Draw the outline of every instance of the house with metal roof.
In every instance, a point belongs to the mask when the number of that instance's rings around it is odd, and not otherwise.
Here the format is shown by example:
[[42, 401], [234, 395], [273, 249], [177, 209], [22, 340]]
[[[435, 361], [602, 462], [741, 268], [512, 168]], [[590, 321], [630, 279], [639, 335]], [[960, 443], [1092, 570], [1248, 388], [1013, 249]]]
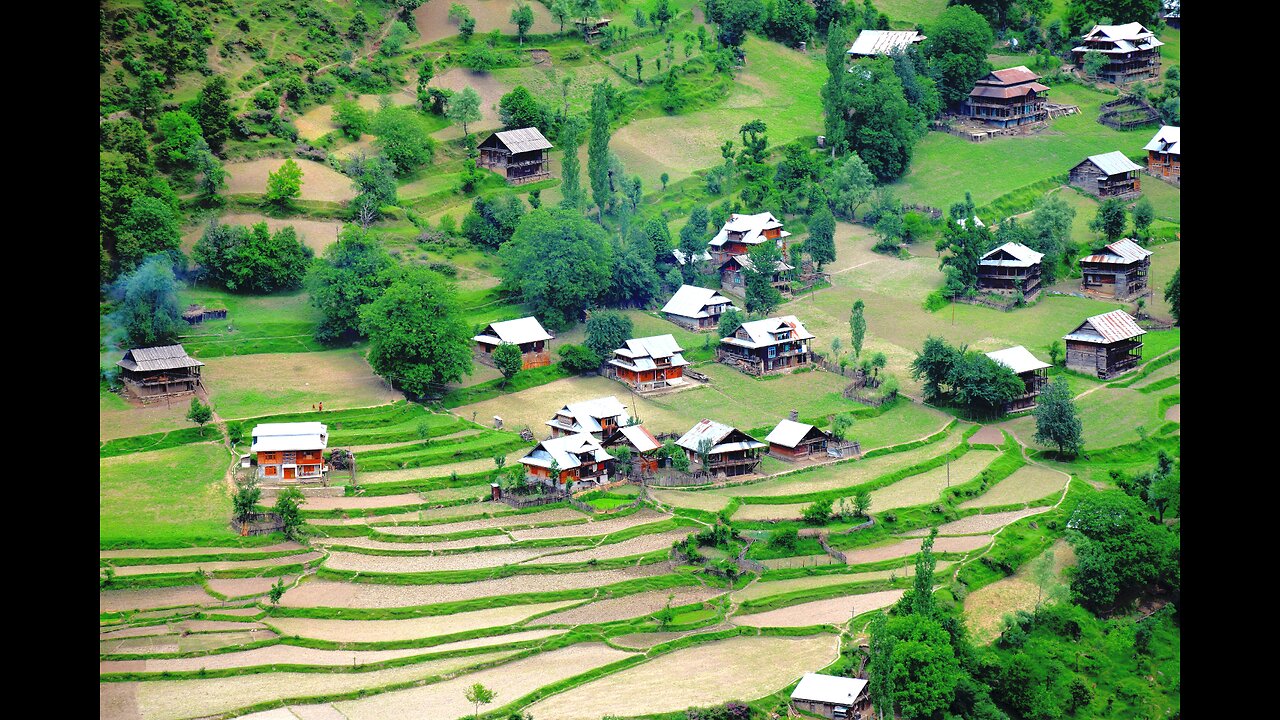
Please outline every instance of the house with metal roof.
[[616, 454], [616, 448], [625, 447], [631, 452], [634, 465], [644, 472], [652, 472], [657, 469], [659, 462], [656, 452], [662, 447], [662, 443], [642, 425], [636, 424], [621, 427], [604, 441], [603, 445], [608, 450]]
[[862, 30], [845, 55], [856, 59], [886, 55], [905, 50], [924, 41], [927, 37], [916, 31]]
[[713, 330], [717, 328], [721, 314], [732, 305], [732, 301], [714, 289], [686, 285], [682, 285], [662, 309], [667, 319], [689, 330], [698, 331]]
[[181, 344], [129, 349], [116, 364], [120, 368], [119, 377], [127, 393], [146, 403], [164, 398], [194, 393], [202, 385], [200, 368], [204, 366], [202, 362], [190, 357]]
[[1151, 252], [1126, 238], [1107, 245], [1099, 252], [1079, 259], [1082, 275], [1082, 289], [1087, 294], [1108, 298], [1127, 300], [1147, 292]]
[[787, 249], [787, 239], [792, 233], [783, 230], [781, 221], [767, 211], [751, 215], [732, 214], [719, 231], [708, 244], [708, 250], [717, 266], [721, 266], [732, 257], [736, 255], [745, 255], [754, 247], [770, 240], [774, 241], [785, 258]]
[[[754, 263], [749, 254], [732, 255], [720, 265], [719, 270], [721, 277], [721, 288], [728, 293], [745, 298], [746, 292], [746, 273], [755, 270]], [[781, 260], [776, 260], [770, 276], [770, 284], [777, 289], [784, 295], [791, 295], [791, 285], [788, 273], [796, 268]]]
[[784, 460], [793, 461], [806, 459], [816, 456], [826, 457], [828, 444], [834, 440], [830, 434], [812, 425], [789, 419], [782, 419], [764, 440], [769, 446], [768, 454]]
[[630, 424], [631, 419], [626, 410], [626, 406], [620, 403], [614, 395], [564, 405], [551, 420], [544, 423], [551, 428], [552, 438], [586, 432], [601, 441], [620, 427]]
[[1012, 400], [1002, 405], [1002, 412], [1007, 413], [1033, 409], [1036, 405], [1036, 399], [1047, 382], [1047, 370], [1052, 366], [1034, 357], [1025, 347], [1021, 345], [986, 353], [986, 356], [998, 364], [1011, 370], [1023, 382], [1024, 392]]
[[1038, 82], [1041, 77], [1024, 66], [992, 71], [986, 76], [978, 80], [962, 105], [962, 114], [991, 126], [1005, 128], [1040, 122], [1048, 120], [1047, 101], [1048, 87]]
[[1140, 193], [1140, 181], [1138, 176], [1143, 168], [1129, 160], [1120, 150], [1107, 153], [1090, 156], [1069, 171], [1069, 183], [1103, 199], [1113, 197], [1128, 198], [1137, 197]]
[[623, 347], [616, 349], [613, 357], [605, 363], [604, 372], [605, 376], [627, 384], [636, 392], [645, 393], [684, 385], [683, 368], [691, 364], [682, 357], [683, 350], [671, 334], [626, 340]]
[[546, 151], [554, 147], [535, 126], [493, 133], [479, 145], [479, 166], [489, 168], [504, 176], [509, 184], [515, 185], [533, 182], [551, 177], [549, 158]]
[[1153, 32], [1136, 21], [1121, 25], [1096, 25], [1082, 37], [1081, 45], [1072, 49], [1075, 66], [1083, 71], [1085, 57], [1088, 52], [1098, 52], [1106, 56], [1107, 62], [1097, 74], [1102, 81], [1118, 84], [1126, 84], [1139, 80], [1158, 77], [1160, 69], [1159, 47], [1165, 44], [1156, 38]]
[[979, 291], [1011, 296], [1021, 292], [1025, 300], [1031, 300], [1039, 293], [1043, 254], [1019, 243], [1008, 242], [984, 254], [979, 261], [977, 287]]
[[791, 695], [791, 703], [795, 709], [828, 718], [857, 720], [870, 710], [870, 701], [868, 691], [868, 681], [864, 679], [843, 677], [814, 673], [805, 673], [800, 682]]
[[1141, 360], [1142, 336], [1146, 331], [1139, 327], [1133, 317], [1123, 310], [1117, 310], [1088, 318], [1074, 330], [1063, 337], [1066, 344], [1066, 366], [1070, 369], [1097, 376], [1101, 379], [1109, 379], [1134, 368]]
[[1148, 152], [1147, 169], [1149, 173], [1175, 183], [1180, 183], [1180, 127], [1174, 126], [1163, 126], [1143, 149]]
[[553, 489], [571, 492], [607, 483], [614, 472], [616, 459], [605, 450], [597, 438], [585, 432], [547, 439], [537, 444], [520, 462], [526, 466], [528, 481], [550, 485]]
[[[678, 439], [675, 444], [686, 452], [691, 469], [704, 471], [713, 475], [737, 476], [752, 473], [760, 463], [762, 453], [767, 446], [744, 432], [730, 426], [704, 418]], [[704, 464], [701, 453], [705, 448], [708, 458]]]
[[1161, 19], [1171, 28], [1176, 29], [1180, 29], [1180, 0], [1162, 0], [1162, 7], [1160, 13]]
[[791, 371], [799, 367], [807, 366], [813, 360], [809, 341], [815, 338], [794, 315], [784, 316], [742, 323], [729, 335], [721, 339], [717, 352], [717, 360], [752, 375], [760, 375]]
[[328, 468], [321, 455], [327, 447], [327, 425], [319, 422], [295, 422], [291, 423], [266, 423], [255, 426], [251, 433], [251, 453], [256, 455], [258, 479], [271, 481], [322, 480]]
[[477, 360], [485, 365], [494, 366], [492, 355], [495, 348], [503, 344], [511, 344], [519, 346], [522, 357], [522, 369], [551, 365], [549, 342], [554, 337], [544, 329], [535, 317], [527, 317], [514, 320], [491, 323], [472, 339], [477, 343], [474, 354]]

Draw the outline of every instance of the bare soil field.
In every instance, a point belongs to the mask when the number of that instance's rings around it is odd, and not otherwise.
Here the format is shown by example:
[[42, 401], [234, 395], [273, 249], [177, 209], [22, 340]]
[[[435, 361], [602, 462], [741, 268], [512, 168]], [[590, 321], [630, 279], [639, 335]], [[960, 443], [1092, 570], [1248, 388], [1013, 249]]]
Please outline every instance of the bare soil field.
[[606, 715], [624, 716], [679, 711], [691, 705], [710, 705], [732, 700], [753, 700], [777, 691], [800, 677], [804, 672], [825, 666], [837, 657], [838, 645], [835, 635], [824, 634], [804, 637], [736, 637], [679, 650], [537, 702], [525, 709], [533, 717], [560, 720], [595, 720]]
[[108, 440], [118, 438], [173, 430], [184, 426], [186, 413], [189, 407], [189, 399], [186, 405], [179, 403], [157, 403], [147, 406], [134, 406], [112, 394], [105, 394], [100, 400], [99, 421], [99, 432], [100, 440]]
[[[279, 578], [273, 577], [262, 577], [258, 578], [214, 579], [208, 580], [208, 585], [213, 591], [230, 598], [236, 598], [260, 595], [269, 591], [271, 587]], [[290, 584], [298, 577], [294, 575], [288, 575], [283, 578], [286, 585]]]
[[741, 505], [737, 511], [733, 514], [732, 519], [738, 521], [746, 521], [784, 519], [799, 519], [803, 511], [811, 503], [800, 503], [798, 504], [763, 505], [754, 504], [750, 505]]
[[387, 404], [403, 398], [403, 394], [392, 389], [374, 373], [358, 349], [301, 353], [268, 353], [206, 358], [202, 374], [216, 411], [224, 419], [245, 418], [277, 413], [310, 411], [312, 404], [322, 401], [334, 410]]
[[1165, 416], [1165, 419], [1173, 422], [1180, 422], [1180, 404], [1176, 404], [1167, 409]]
[[671, 608], [708, 600], [723, 593], [719, 590], [691, 587], [668, 590], [652, 591], [594, 602], [584, 606], [556, 613], [537, 619], [537, 624], [572, 625], [609, 622], [644, 616], [658, 611], [667, 605], [669, 596]]
[[980, 444], [1001, 445], [1004, 441], [1004, 433], [997, 427], [988, 425], [983, 427], [970, 438], [970, 444]]
[[[515, 29], [510, 22], [511, 11], [519, 4], [514, 0], [453, 0], [468, 8], [476, 21], [475, 34], [479, 35], [498, 28], [505, 35], [514, 35]], [[426, 2], [413, 12], [420, 38], [411, 44], [426, 44], [458, 34], [458, 23], [448, 19], [447, 15], [450, 4], [438, 0], [434, 2]], [[554, 20], [545, 6], [539, 3], [530, 3], [534, 16], [534, 25], [529, 29], [529, 34], [549, 34], [558, 32], [561, 26]], [[567, 25], [567, 29], [571, 29], [573, 25]]]
[[511, 537], [517, 541], [535, 539], [578, 537], [604, 535], [629, 528], [669, 519], [671, 515], [654, 511], [646, 508], [641, 508], [634, 513], [618, 518], [606, 517], [583, 524], [522, 530], [514, 530], [510, 532]]
[[820, 624], [832, 624], [839, 625], [846, 622], [856, 614], [860, 614], [892, 605], [903, 595], [904, 590], [899, 589], [843, 597], [800, 604], [756, 614], [734, 616], [731, 620], [734, 624], [758, 627], [799, 627]]
[[338, 642], [374, 642], [418, 639], [463, 632], [477, 629], [510, 625], [522, 622], [534, 615], [581, 603], [575, 600], [497, 608], [439, 616], [434, 616], [402, 620], [373, 620], [369, 621], [295, 618], [274, 618], [269, 622], [284, 634]]
[[[380, 662], [386, 660], [441, 652], [440, 647], [365, 651], [325, 650], [285, 645], [275, 645], [242, 651], [190, 658], [152, 659], [141, 661], [100, 661], [100, 672], [116, 672], [128, 670], [150, 672], [211, 670], [283, 664], [350, 667]], [[511, 635], [499, 638], [484, 638], [491, 644], [510, 641]], [[457, 643], [448, 645], [450, 650], [461, 649]], [[537, 631], [544, 637], [554, 631]], [[142, 666], [129, 668], [126, 664]], [[470, 645], [466, 647], [478, 647], [484, 645]]]
[[[1014, 575], [1000, 580], [970, 593], [964, 600], [964, 612], [967, 626], [975, 642], [982, 644], [991, 643], [999, 634], [1003, 616], [1018, 610], [1031, 611], [1035, 606], [1040, 590], [1030, 577], [1030, 563], [1026, 563]], [[1062, 573], [1065, 568], [1076, 564], [1074, 552], [1069, 544], [1060, 539], [1047, 551], [1053, 553], [1054, 561], [1055, 585], [1062, 586]]]
[[139, 715], [144, 720], [177, 720], [221, 713], [269, 700], [346, 692], [364, 688], [371, 688], [449, 672], [477, 663], [502, 657], [502, 652], [484, 655], [445, 659], [365, 673], [270, 673], [222, 678], [193, 680], [151, 681], [138, 683], [137, 696]]
[[[514, 87], [496, 78], [492, 73], [472, 70], [460, 67], [454, 67], [436, 75], [429, 85], [435, 87], [444, 88], [459, 92], [468, 87], [474, 89], [480, 97], [480, 111], [483, 119], [467, 125], [472, 132], [493, 128], [500, 128], [501, 122], [498, 110], [498, 104], [502, 96], [511, 91]], [[433, 134], [438, 137], [443, 138], [462, 137], [461, 126], [450, 126]], [[444, 3], [427, 3], [440, 5]]]
[[474, 708], [464, 697], [465, 690], [477, 682], [497, 690], [494, 707], [510, 702], [539, 688], [623, 659], [633, 655], [598, 643], [583, 643], [460, 676], [440, 683], [382, 694], [357, 700], [333, 703], [347, 720], [422, 720], [424, 708], [432, 708], [432, 720], [458, 718], [472, 713]]
[[[944, 524], [938, 527], [940, 536], [953, 535], [962, 535], [993, 532], [998, 529], [1023, 518], [1050, 510], [1047, 506], [1007, 512], [968, 516], [959, 520]], [[926, 537], [929, 533], [929, 529], [920, 529], [906, 534], [910, 537]]]
[[[355, 197], [351, 179], [321, 163], [310, 160], [294, 158], [302, 171], [301, 199], [318, 201], [343, 202]], [[286, 160], [282, 158], [262, 158], [245, 162], [227, 163], [227, 192], [233, 194], [265, 194], [268, 175], [277, 170]]]
[[313, 543], [329, 547], [357, 547], [375, 549], [410, 551], [433, 551], [479, 547], [489, 547], [512, 543], [511, 538], [506, 535], [487, 536], [448, 541], [407, 543], [389, 542], [362, 537], [314, 538]]
[[729, 505], [729, 497], [713, 494], [709, 491], [696, 492], [671, 489], [650, 489], [649, 494], [651, 498], [665, 505], [702, 510], [710, 512], [717, 512]]
[[333, 106], [326, 104], [313, 107], [293, 120], [293, 124], [297, 128], [299, 136], [306, 140], [315, 140], [338, 129], [332, 122], [333, 112]]
[[611, 559], [643, 554], [670, 548], [673, 543], [696, 531], [692, 528], [685, 527], [658, 534], [644, 535], [620, 542], [589, 549], [553, 555], [542, 555], [528, 564], [553, 564], [579, 562], [595, 559]]
[[463, 515], [490, 514], [498, 517], [428, 525], [377, 526], [378, 532], [397, 535], [441, 535], [483, 529], [503, 529], [514, 526], [581, 520], [590, 516], [571, 508], [558, 508], [538, 512], [514, 514], [514, 510], [505, 504], [491, 503], [454, 506], [437, 510], [422, 511], [424, 521]]
[[[894, 544], [846, 552], [847, 561], [850, 565], [874, 562], [913, 555], [919, 551], [923, 541], [919, 539], [909, 539]], [[967, 552], [987, 545], [993, 539], [988, 534], [977, 536], [951, 537], [940, 537], [935, 541], [933, 549], [934, 553], [949, 552]]]
[[[755, 582], [740, 590], [732, 593], [731, 600], [736, 603], [781, 594], [850, 583], [888, 579], [892, 577], [908, 577], [914, 575], [914, 566], [905, 570], [900, 569], [844, 574], [823, 575], [775, 581]], [[947, 561], [937, 562], [936, 570], [940, 571], [955, 563]]]
[[119, 577], [153, 574], [190, 573], [199, 570], [209, 571], [254, 568], [265, 568], [309, 562], [320, 558], [321, 554], [316, 552], [274, 558], [243, 561], [226, 561], [195, 563], [185, 563], [158, 565], [136, 565], [120, 567], [115, 571]]
[[135, 590], [108, 590], [100, 591], [100, 612], [113, 612], [151, 608], [172, 607], [205, 603], [214, 600], [201, 586], [186, 586]]
[[278, 635], [272, 631], [263, 629], [245, 631], [234, 631], [192, 634], [178, 637], [178, 651], [182, 653], [207, 652], [224, 648], [241, 646], [275, 639]]
[[999, 452], [987, 450], [970, 450], [966, 454], [946, 465], [916, 475], [912, 475], [871, 493], [871, 507], [879, 512], [929, 503], [940, 499], [942, 492], [950, 485], [957, 485], [972, 479], [999, 456]]
[[1069, 479], [1066, 474], [1037, 465], [1026, 465], [995, 485], [989, 488], [986, 493], [959, 505], [961, 509], [976, 507], [986, 507], [1028, 502], [1041, 499], [1056, 492], [1060, 492]]
[[[318, 257], [330, 245], [336, 242], [342, 224], [338, 222], [297, 218], [273, 218], [254, 213], [230, 213], [218, 217], [219, 224], [251, 226], [264, 221], [273, 234], [286, 226], [293, 226], [300, 240], [313, 249]], [[181, 249], [190, 255], [196, 243], [203, 235], [207, 228], [207, 224], [202, 224], [183, 232]]]
[[368, 555], [336, 551], [331, 553], [324, 565], [335, 570], [387, 573], [412, 573], [480, 569], [520, 563], [562, 549], [554, 548], [516, 548], [457, 554], [425, 556], [390, 556]]
[[662, 574], [671, 571], [666, 562], [614, 570], [518, 576], [467, 583], [416, 585], [385, 585], [365, 583], [343, 583], [319, 580], [310, 581], [286, 592], [281, 601], [282, 605], [293, 607], [331, 607], [378, 608], [409, 607], [512, 594], [591, 588]]
[[376, 508], [395, 507], [420, 504], [424, 502], [417, 492], [396, 495], [341, 497], [323, 497], [307, 499], [306, 510], [313, 511], [321, 511], [337, 509], [346, 509], [350, 510]]
[[100, 551], [100, 558], [130, 558], [167, 557], [193, 555], [233, 554], [262, 553], [303, 550], [304, 546], [294, 542], [282, 542], [274, 545], [242, 548], [234, 547], [197, 547], [162, 549], [132, 549]]

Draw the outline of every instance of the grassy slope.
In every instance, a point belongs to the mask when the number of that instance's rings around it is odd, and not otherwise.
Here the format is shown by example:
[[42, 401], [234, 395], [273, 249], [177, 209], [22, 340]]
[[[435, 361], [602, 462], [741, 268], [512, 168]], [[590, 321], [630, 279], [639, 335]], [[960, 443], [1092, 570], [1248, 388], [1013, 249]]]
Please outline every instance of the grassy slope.
[[[181, 544], [229, 538], [232, 534], [228, 525], [230, 506], [223, 475], [230, 461], [226, 450], [217, 444], [205, 443], [100, 460], [100, 543], [106, 545], [128, 540], [160, 544], [172, 543]], [[211, 436], [217, 431], [209, 430]]]

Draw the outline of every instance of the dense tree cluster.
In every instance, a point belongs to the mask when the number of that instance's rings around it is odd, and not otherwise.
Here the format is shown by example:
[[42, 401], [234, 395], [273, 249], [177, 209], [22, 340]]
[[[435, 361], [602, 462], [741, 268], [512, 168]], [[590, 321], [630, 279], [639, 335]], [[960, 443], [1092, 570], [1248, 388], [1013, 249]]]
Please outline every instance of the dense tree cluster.
[[271, 234], [265, 221], [250, 227], [220, 224], [214, 219], [193, 248], [192, 258], [199, 265], [202, 278], [231, 291], [264, 293], [300, 287], [314, 256], [314, 251], [299, 239], [293, 226], [287, 226]]
[[365, 230], [349, 224], [343, 230], [337, 242], [326, 248], [320, 261], [314, 263], [305, 281], [311, 302], [321, 312], [321, 320], [317, 327], [316, 338], [323, 343], [335, 343], [353, 339], [361, 334], [359, 315], [360, 308], [378, 298], [390, 283], [394, 272], [394, 262], [378, 240]]
[[513, 193], [490, 198], [483, 196], [477, 197], [470, 211], [464, 218], [461, 229], [464, 236], [481, 247], [495, 249], [511, 239], [525, 214], [524, 202]]
[[955, 347], [940, 338], [929, 335], [910, 365], [912, 378], [924, 380], [923, 393], [926, 402], [953, 401], [977, 415], [990, 416], [998, 413], [1002, 404], [1010, 401], [1024, 392], [1024, 384], [1013, 371], [976, 351], [969, 351], [967, 346]]
[[359, 310], [360, 329], [369, 339], [368, 360], [373, 370], [409, 393], [421, 397], [429, 394], [442, 383], [459, 381], [472, 370], [472, 332], [458, 312], [454, 289], [437, 273], [421, 266], [401, 270], [379, 297]]
[[121, 275], [114, 288], [114, 295], [119, 302], [113, 316], [114, 324], [123, 330], [125, 342], [131, 347], [150, 347], [175, 343], [182, 322], [177, 296], [177, 283], [168, 256], [158, 255], [149, 258], [134, 271]]
[[503, 262], [503, 286], [531, 307], [546, 327], [555, 331], [581, 319], [583, 311], [598, 304], [608, 291], [612, 275], [613, 251], [606, 232], [577, 212], [543, 207], [529, 213], [519, 225], [509, 242], [503, 245], [500, 252]]

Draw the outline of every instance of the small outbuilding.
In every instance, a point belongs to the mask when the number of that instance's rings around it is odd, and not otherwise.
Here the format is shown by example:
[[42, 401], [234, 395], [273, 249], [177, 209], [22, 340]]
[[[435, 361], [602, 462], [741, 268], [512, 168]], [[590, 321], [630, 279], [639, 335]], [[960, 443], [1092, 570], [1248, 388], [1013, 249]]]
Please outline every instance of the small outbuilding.
[[1130, 160], [1120, 150], [1088, 157], [1069, 172], [1069, 183], [1095, 196], [1103, 199], [1112, 197], [1131, 198], [1140, 196], [1140, 180], [1138, 176], [1143, 168]]
[[867, 680], [814, 673], [806, 673], [791, 695], [792, 706], [799, 710], [834, 719], [860, 720], [870, 708]]
[[522, 369], [546, 366], [551, 364], [549, 342], [553, 338], [541, 325], [535, 317], [527, 317], [514, 320], [491, 323], [472, 339], [477, 343], [475, 350], [476, 359], [483, 364], [493, 366], [492, 352], [500, 345], [505, 344], [518, 345], [522, 356]]
[[1123, 310], [1117, 310], [1091, 317], [1063, 338], [1066, 344], [1066, 368], [1089, 374], [1104, 379], [1109, 379], [1136, 367], [1140, 361], [1143, 343], [1140, 338], [1146, 331], [1139, 327], [1133, 317]]
[[546, 151], [554, 147], [535, 126], [493, 133], [479, 145], [479, 166], [489, 168], [504, 176], [509, 184], [517, 185], [551, 178], [549, 158]]
[[188, 356], [181, 344], [174, 345], [129, 349], [117, 364], [121, 368], [119, 377], [127, 393], [145, 402], [167, 397], [193, 394], [201, 385], [201, 368], [205, 364]]
[[1102, 251], [1081, 258], [1080, 263], [1082, 274], [1082, 290], [1088, 294], [1124, 300], [1143, 294], [1147, 289], [1152, 252], [1138, 245], [1132, 240], [1126, 238], [1105, 246]]
[[766, 437], [769, 448], [769, 454], [784, 460], [802, 460], [817, 455], [825, 457], [827, 448], [831, 437], [828, 433], [814, 426], [784, 418]]
[[654, 472], [658, 466], [657, 452], [662, 446], [655, 436], [642, 426], [637, 424], [620, 427], [603, 443], [606, 450], [612, 451], [616, 448], [626, 447], [631, 451], [634, 464], [644, 472]]
[[[709, 473], [736, 476], [752, 473], [761, 461], [761, 453], [767, 446], [746, 433], [733, 427], [704, 418], [674, 443], [685, 451], [692, 466]], [[700, 447], [705, 442], [709, 445], [706, 465], [701, 460]]]
[[687, 329], [694, 331], [704, 331], [716, 329], [722, 313], [733, 305], [731, 300], [713, 289], [687, 285], [682, 285], [661, 310], [667, 319]]
[[1025, 300], [1030, 300], [1039, 293], [1043, 254], [1019, 243], [1008, 242], [984, 254], [979, 262], [978, 273], [978, 290], [1010, 296], [1022, 291]]
[[1023, 346], [1016, 346], [1002, 350], [986, 353], [987, 357], [1015, 373], [1024, 384], [1024, 393], [1002, 405], [1002, 411], [1006, 413], [1032, 409], [1036, 406], [1036, 399], [1047, 382], [1047, 370], [1052, 366], [1037, 359]]

